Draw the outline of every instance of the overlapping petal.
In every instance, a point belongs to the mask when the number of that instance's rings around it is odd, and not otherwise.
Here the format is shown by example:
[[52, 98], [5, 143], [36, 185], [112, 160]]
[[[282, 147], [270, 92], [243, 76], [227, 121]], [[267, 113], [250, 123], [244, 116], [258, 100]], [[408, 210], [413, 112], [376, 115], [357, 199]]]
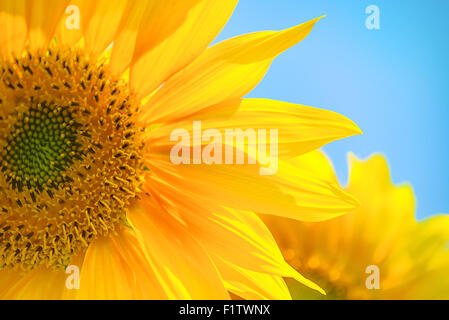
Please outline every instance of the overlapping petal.
[[[169, 141], [170, 133], [177, 129], [186, 129], [193, 138], [193, 128], [192, 121], [201, 121], [201, 130], [216, 129], [224, 134], [225, 130], [231, 128], [238, 128], [244, 131], [248, 129], [259, 130], [266, 130], [268, 136], [271, 129], [278, 130], [278, 154], [281, 158], [297, 156], [318, 148], [332, 141], [357, 134], [361, 134], [361, 130], [349, 119], [341, 115], [331, 111], [290, 103], [266, 99], [240, 99], [227, 101], [196, 114], [182, 121], [157, 127], [151, 133], [149, 139], [153, 149], [169, 150], [177, 142]], [[207, 144], [207, 141], [202, 141], [202, 144]]]
[[26, 17], [26, 0], [18, 0], [16, 1], [2, 1], [0, 4], [0, 31], [0, 51], [3, 57], [9, 58], [12, 54], [19, 54], [24, 48], [28, 33]]
[[147, 18], [148, 12], [153, 6], [154, 1], [130, 1], [127, 5], [126, 9], [114, 39], [113, 48], [109, 65], [113, 73], [120, 76], [129, 66], [132, 60], [140, 26]]
[[113, 41], [125, 11], [128, 2], [124, 0], [116, 0], [112, 1], [108, 0], [99, 0], [95, 2], [95, 6], [90, 17], [83, 24], [83, 31], [86, 45], [93, 54], [99, 56]]
[[285, 283], [282, 277], [250, 270], [229, 263], [218, 257], [213, 260], [222, 275], [226, 288], [240, 298], [251, 300], [270, 300], [274, 299], [279, 300], [290, 300], [291, 296]]
[[45, 265], [28, 272], [21, 271], [17, 271], [9, 269], [0, 270], [0, 300], [18, 300], [25, 299], [30, 300], [53, 299], [61, 299], [65, 288], [66, 274], [62, 271], [49, 270]]
[[317, 18], [298, 26], [278, 32], [270, 31], [253, 33], [226, 40], [208, 49], [191, 64], [165, 82], [163, 86], [150, 98], [145, 107], [144, 119], [151, 123], [174, 121], [199, 111], [203, 108], [228, 100], [242, 97], [248, 93], [258, 84], [265, 74], [273, 59], [288, 48], [303, 40], [309, 33], [320, 18]]
[[151, 199], [146, 199], [130, 211], [128, 217], [134, 228], [140, 245], [144, 248], [146, 258], [162, 287], [170, 299], [227, 299], [229, 296], [223, 285], [221, 277], [206, 251], [202, 248], [185, 227], [164, 211]]
[[145, 254], [132, 230], [128, 229], [124, 229], [119, 231], [117, 235], [108, 237], [101, 237], [95, 240], [89, 247], [87, 251], [81, 268], [80, 287], [76, 292], [77, 298], [82, 299], [166, 299], [167, 295], [160, 285], [156, 276], [147, 262]]
[[169, 77], [191, 62], [207, 48], [226, 23], [237, 4], [237, 0], [205, 0], [183, 1], [171, 0], [167, 1], [152, 1], [140, 27], [137, 36], [135, 50], [131, 67], [131, 73], [130, 77], [131, 85], [142, 97], [150, 93], [157, 88]]
[[68, 0], [34, 0], [32, 1], [28, 1], [27, 6], [27, 17], [29, 33], [28, 35], [30, 48], [31, 49], [46, 47], [53, 36], [58, 23], [69, 2]]
[[196, 221], [192, 220], [187, 221], [189, 228], [193, 230], [195, 235], [200, 241], [210, 254], [214, 255], [235, 266], [253, 271], [276, 276], [294, 278], [305, 285], [322, 292], [320, 288], [312, 282], [306, 279], [298, 273], [286, 263], [271, 234], [267, 228], [256, 214], [250, 212], [238, 211], [228, 209], [219, 211], [221, 213], [214, 213], [206, 217], [200, 218]]
[[55, 36], [58, 42], [64, 45], [69, 46], [73, 46], [77, 44], [83, 37], [83, 33], [88, 25], [88, 22], [93, 13], [93, 11], [96, 5], [96, 1], [76, 0], [70, 0], [70, 1], [66, 9], [59, 22], [55, 32]]
[[200, 199], [205, 203], [213, 204], [217, 203], [232, 208], [288, 217], [299, 220], [318, 221], [338, 216], [347, 212], [358, 206], [358, 202], [349, 194], [345, 192], [337, 185], [316, 178], [303, 169], [287, 161], [280, 161], [277, 175], [269, 176], [260, 175], [260, 166], [247, 164], [237, 165], [208, 165], [204, 164], [192, 165], [176, 165], [170, 162], [169, 155], [165, 154], [150, 153], [148, 157], [148, 163], [151, 173], [148, 178], [153, 191], [167, 195], [174, 194], [174, 190], [180, 190], [185, 198]]

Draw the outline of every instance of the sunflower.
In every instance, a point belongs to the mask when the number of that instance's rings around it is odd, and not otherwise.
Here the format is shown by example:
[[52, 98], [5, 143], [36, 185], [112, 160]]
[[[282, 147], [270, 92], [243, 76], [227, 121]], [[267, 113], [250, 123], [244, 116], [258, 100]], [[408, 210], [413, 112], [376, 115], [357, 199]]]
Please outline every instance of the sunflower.
[[[313, 224], [305, 222], [294, 222], [279, 218], [265, 217], [265, 221], [276, 239], [286, 259], [295, 269], [321, 286], [327, 291], [327, 296], [318, 295], [289, 281], [293, 298], [302, 299], [449, 299], [449, 283], [447, 275], [449, 268], [449, 254], [447, 245], [449, 240], [449, 217], [445, 215], [438, 215], [419, 222], [414, 218], [415, 200], [412, 188], [409, 184], [397, 185], [392, 184], [387, 163], [383, 155], [374, 155], [363, 162], [350, 153], [349, 157], [350, 169], [349, 183], [346, 190], [357, 197], [361, 203], [360, 207], [348, 214], [331, 220]], [[297, 166], [308, 167], [329, 181], [337, 181], [332, 167], [325, 154], [315, 151], [297, 158]]]
[[[269, 31], [242, 35], [209, 47], [230, 16], [236, 4], [235, 0], [149, 1], [5, 1], [0, 1], [0, 65], [0, 205], [0, 297], [4, 299], [36, 298], [41, 299], [77, 298], [92, 299], [228, 299], [231, 293], [243, 298], [291, 298], [282, 277], [289, 277], [322, 292], [318, 286], [303, 277], [287, 264], [267, 228], [254, 212], [278, 215], [300, 220], [317, 221], [344, 214], [358, 205], [353, 197], [336, 186], [291, 163], [290, 159], [337, 139], [361, 133], [351, 120], [330, 111], [265, 99], [242, 99], [263, 77], [275, 57], [307, 36], [319, 18], [279, 32]], [[276, 175], [260, 176], [259, 165], [174, 165], [168, 156], [175, 142], [170, 141], [170, 134], [174, 128], [192, 128], [193, 120], [201, 120], [204, 128], [275, 128], [279, 130], [279, 167]], [[72, 290], [66, 285], [67, 271], [80, 269], [79, 287]]]

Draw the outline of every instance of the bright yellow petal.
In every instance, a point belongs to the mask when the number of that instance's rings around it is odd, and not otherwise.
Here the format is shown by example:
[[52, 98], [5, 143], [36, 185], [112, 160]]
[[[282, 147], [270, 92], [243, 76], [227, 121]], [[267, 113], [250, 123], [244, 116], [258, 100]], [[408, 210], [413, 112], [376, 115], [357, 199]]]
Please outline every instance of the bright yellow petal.
[[80, 288], [77, 292], [77, 298], [82, 299], [163, 299], [167, 297], [158, 282], [156, 277], [152, 272], [150, 265], [146, 261], [145, 256], [135, 236], [131, 230], [123, 229], [115, 236], [98, 238], [90, 245], [86, 253], [82, 267], [81, 266]]
[[17, 55], [20, 54], [24, 47], [27, 36], [26, 8], [26, 4], [25, 0], [19, 0], [15, 1], [0, 1], [0, 51], [3, 57], [11, 57], [11, 54]]
[[54, 34], [58, 23], [69, 2], [68, 0], [32, 0], [27, 2], [27, 10], [29, 34], [29, 44], [31, 49], [41, 48], [47, 46]]
[[393, 187], [387, 161], [383, 155], [379, 154], [374, 154], [366, 160], [360, 160], [353, 154], [349, 152], [348, 157], [350, 175], [349, 176], [349, 183], [348, 188], [352, 187], [358, 191], [356, 192], [362, 192], [365, 186], [371, 185], [371, 190], [379, 191], [383, 192]]
[[412, 261], [411, 266], [407, 271], [407, 281], [401, 284], [399, 290], [395, 290], [394, 294], [402, 296], [411, 299], [449, 299], [449, 278], [447, 274], [449, 270], [449, 253], [448, 249], [449, 233], [449, 215], [445, 214], [432, 217], [419, 222], [416, 227], [412, 232], [413, 237], [407, 237], [406, 242], [406, 247], [409, 254], [409, 261]]
[[[392, 184], [387, 161], [382, 155], [373, 155], [369, 159], [364, 161], [358, 159], [353, 155], [349, 154], [350, 169], [349, 182], [347, 191], [356, 196], [361, 201], [361, 206], [357, 214], [347, 223], [351, 223], [355, 226], [360, 225], [365, 225], [364, 230], [354, 230], [353, 237], [361, 236], [370, 242], [377, 241], [376, 249], [374, 256], [376, 261], [383, 260], [390, 252], [392, 246], [401, 239], [401, 235], [407, 234], [417, 223], [414, 216], [415, 208], [415, 197], [412, 189], [410, 185], [406, 184], [398, 186]], [[363, 232], [362, 234], [358, 235], [359, 232]]]
[[315, 150], [307, 153], [295, 158], [294, 161], [296, 165], [310, 172], [315, 176], [320, 178], [325, 181], [333, 182], [334, 183], [339, 183], [333, 166], [330, 160], [327, 155], [323, 152], [319, 150]]
[[[291, 157], [305, 153], [318, 148], [332, 141], [353, 135], [361, 133], [360, 129], [349, 119], [332, 111], [267, 99], [244, 99], [225, 102], [206, 112], [192, 116], [193, 120], [201, 120], [202, 130], [213, 129], [219, 130], [224, 134], [226, 128], [254, 129], [261, 130], [266, 129], [268, 137], [271, 129], [278, 129], [278, 153], [280, 157], [286, 156]], [[161, 126], [151, 132], [150, 139], [151, 148], [170, 149], [176, 142], [169, 142], [170, 133], [174, 130], [180, 128], [188, 130], [192, 137], [192, 119]]]
[[283, 192], [294, 197], [299, 208], [300, 214], [296, 215], [292, 215], [284, 214], [285, 217], [297, 219], [308, 221], [320, 221], [325, 220], [339, 216], [351, 211], [359, 206], [358, 200], [351, 194], [345, 191], [337, 184], [330, 181], [320, 179], [320, 177], [315, 175], [297, 162], [297, 158], [294, 158], [280, 163], [278, 173], [270, 178], [279, 188]]
[[96, 5], [88, 21], [82, 22], [84, 30], [84, 35], [86, 43], [86, 47], [95, 55], [99, 56], [113, 41], [124, 14], [127, 3], [127, 0], [116, 0], [112, 1], [108, 0], [99, 0], [94, 2]]
[[65, 288], [65, 283], [67, 275], [62, 271], [54, 271], [42, 266], [29, 272], [25, 273], [8, 269], [0, 270], [0, 300], [20, 300], [24, 299], [31, 300], [48, 300], [61, 299]]
[[[165, 209], [165, 214], [158, 219], [172, 219], [182, 223], [214, 259], [221, 259], [229, 264], [247, 270], [249, 274], [251, 271], [263, 273], [269, 276], [280, 276], [293, 278], [310, 287], [322, 292], [319, 287], [296, 272], [285, 262], [270, 233], [258, 216], [250, 212], [239, 211], [221, 208], [222, 202], [208, 199], [194, 190], [192, 186], [185, 188], [181, 185], [173, 186], [172, 181], [155, 177], [147, 179], [144, 191], [149, 193], [153, 201], [161, 203]], [[235, 248], [240, 248], [236, 252]], [[242, 273], [240, 269], [237, 273]]]
[[[427, 263], [432, 260], [432, 251], [436, 252], [441, 251], [447, 252], [448, 248], [449, 232], [449, 215], [445, 214], [441, 214], [436, 216], [431, 217], [419, 222], [416, 228], [415, 238], [413, 250], [420, 253], [421, 259], [422, 261]], [[449, 256], [447, 253], [440, 255], [439, 259], [449, 261]], [[431, 262], [435, 265], [431, 267], [435, 267], [439, 265], [441, 261], [436, 260]], [[417, 238], [421, 241], [416, 241]]]
[[145, 17], [139, 31], [131, 74], [131, 85], [141, 96], [145, 96], [157, 88], [170, 76], [194, 60], [213, 40], [218, 34], [226, 23], [235, 7], [237, 0], [205, 0], [183, 1], [169, 0], [171, 1], [152, 1], [152, 6]]
[[228, 262], [232, 265], [253, 271], [266, 274], [294, 278], [306, 285], [316, 289], [320, 290], [317, 286], [306, 279], [296, 272], [286, 263], [271, 234], [267, 228], [256, 214], [250, 212], [238, 211], [228, 209], [209, 215], [203, 214], [207, 217], [199, 217], [195, 220], [186, 221], [190, 229], [194, 232], [195, 236], [203, 245], [209, 253], [222, 259]]
[[[69, 46], [74, 46], [83, 36], [83, 32], [87, 26], [89, 20], [94, 11], [96, 3], [95, 1], [81, 0], [71, 0], [63, 14], [59, 22], [55, 33], [58, 43]], [[75, 21], [80, 23], [79, 28], [80, 29], [76, 28]], [[75, 20], [79, 17], [79, 21]]]
[[145, 17], [145, 13], [148, 11], [148, 7], [152, 6], [152, 1], [132, 1], [128, 3], [127, 8], [114, 40], [114, 44], [111, 57], [110, 64], [109, 64], [112, 72], [119, 75], [123, 73], [125, 69], [129, 66], [132, 60], [137, 39], [137, 35], [142, 23], [142, 19]]
[[128, 217], [134, 228], [139, 242], [146, 249], [146, 257], [162, 286], [170, 299], [228, 299], [229, 297], [216, 268], [207, 254], [180, 223], [176, 221], [160, 208], [149, 200], [143, 200], [130, 211]]
[[270, 275], [271, 274], [261, 273], [245, 269], [235, 265], [230, 264], [219, 258], [214, 259], [214, 261], [221, 273], [227, 289], [231, 292], [244, 299], [251, 300], [290, 300], [291, 297], [287, 287], [282, 277]]
[[261, 176], [258, 165], [205, 165], [173, 165], [166, 153], [161, 154], [151, 153], [147, 164], [151, 171], [149, 183], [156, 192], [164, 194], [170, 197], [174, 197], [178, 189], [182, 191], [181, 198], [185, 197], [202, 199], [203, 203], [218, 204], [232, 208], [288, 217], [299, 220], [314, 221], [324, 220], [341, 215], [354, 209], [358, 204], [356, 200], [336, 185], [317, 179], [305, 170], [288, 162], [280, 161], [277, 174], [270, 176]]
[[172, 121], [196, 112], [203, 108], [223, 101], [242, 97], [248, 93], [258, 84], [265, 74], [273, 59], [278, 55], [290, 47], [301, 41], [308, 35], [318, 18], [295, 27], [278, 32], [259, 32], [241, 36], [224, 41], [208, 49], [190, 65], [169, 79], [164, 85], [147, 103], [145, 117], [150, 122], [161, 122]]

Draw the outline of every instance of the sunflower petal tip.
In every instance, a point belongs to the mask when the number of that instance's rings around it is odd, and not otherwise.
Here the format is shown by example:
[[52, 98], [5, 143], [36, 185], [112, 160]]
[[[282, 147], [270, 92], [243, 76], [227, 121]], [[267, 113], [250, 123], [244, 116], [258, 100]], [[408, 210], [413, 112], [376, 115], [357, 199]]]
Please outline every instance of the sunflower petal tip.
[[287, 265], [285, 276], [290, 277], [294, 279], [300, 283], [308, 287], [313, 290], [314, 290], [324, 295], [326, 295], [325, 291], [317, 284], [309, 279], [308, 279], [303, 276], [297, 271], [291, 267]]
[[360, 128], [355, 122], [348, 118], [347, 119], [347, 124], [348, 128], [350, 131], [351, 135], [362, 135], [363, 133], [363, 132]]
[[320, 20], [326, 17], [326, 15], [322, 15], [320, 16], [315, 18], [310, 21], [310, 22], [314, 24]]
[[315, 290], [321, 294], [325, 296], [326, 294], [326, 292], [321, 287], [316, 284], [313, 285], [315, 286], [310, 286], [311, 289]]
[[361, 206], [360, 202], [355, 196], [348, 192], [344, 190], [337, 184], [329, 184], [335, 194], [336, 195], [340, 197], [345, 203], [347, 207], [344, 212], [348, 212], [353, 210]]
[[350, 150], [347, 154], [347, 159], [350, 165], [351, 164], [355, 161], [358, 160], [359, 160], [357, 156], [351, 151]]
[[356, 133], [354, 134], [358, 135], [362, 135], [363, 133], [363, 132], [356, 124], [355, 127], [355, 131]]

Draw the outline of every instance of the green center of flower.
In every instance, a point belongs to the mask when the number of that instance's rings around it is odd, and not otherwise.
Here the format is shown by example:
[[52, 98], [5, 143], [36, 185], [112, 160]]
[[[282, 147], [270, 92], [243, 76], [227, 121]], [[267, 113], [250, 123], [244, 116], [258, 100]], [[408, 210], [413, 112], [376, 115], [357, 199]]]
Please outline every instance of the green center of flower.
[[2, 152], [2, 170], [6, 175], [13, 189], [17, 188], [21, 192], [25, 186], [30, 190], [57, 189], [59, 184], [67, 181], [68, 177], [64, 175], [64, 171], [72, 164], [74, 159], [81, 159], [80, 144], [76, 143], [79, 124], [75, 121], [67, 107], [52, 107], [43, 102], [25, 113], [15, 124], [8, 141]]

